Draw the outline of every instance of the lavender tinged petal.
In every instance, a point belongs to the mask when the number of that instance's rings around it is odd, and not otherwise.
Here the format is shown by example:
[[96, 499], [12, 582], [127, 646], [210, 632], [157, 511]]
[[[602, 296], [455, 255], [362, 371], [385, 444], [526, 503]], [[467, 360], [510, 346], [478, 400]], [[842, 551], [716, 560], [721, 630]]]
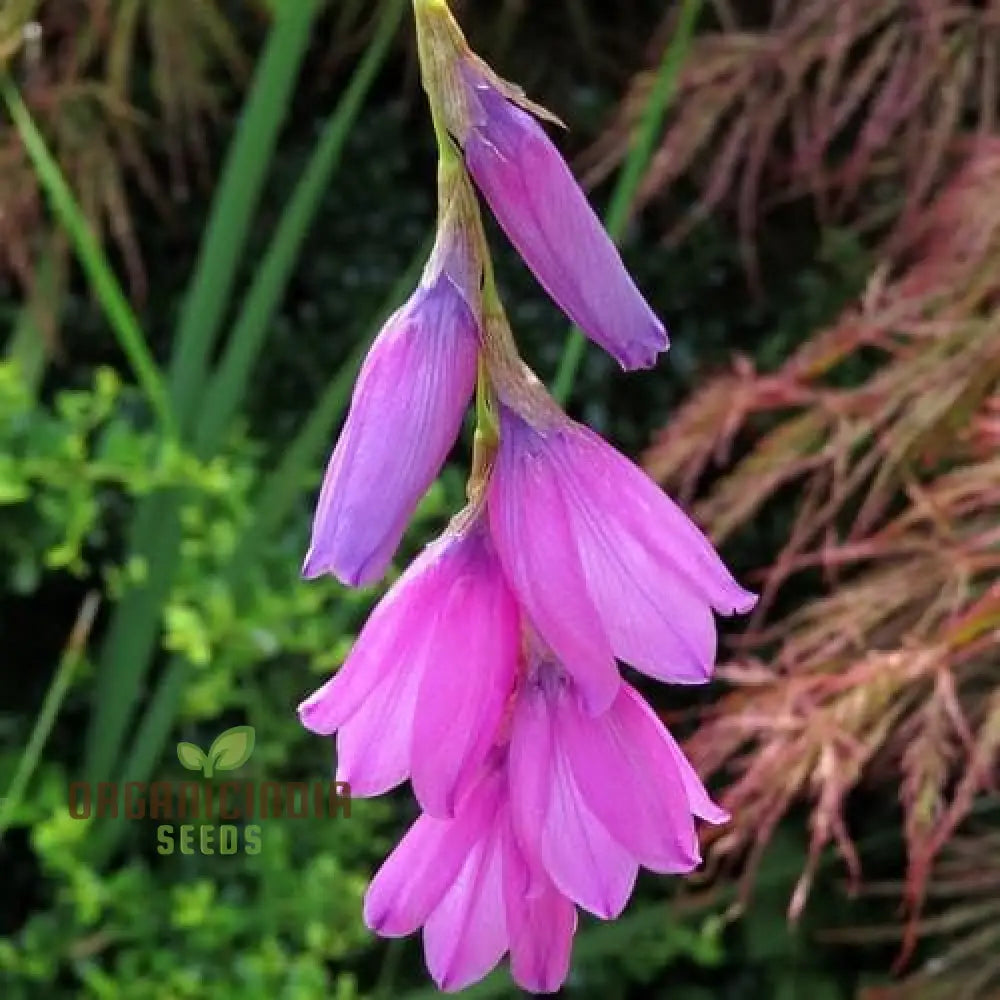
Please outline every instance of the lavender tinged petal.
[[687, 873], [700, 863], [698, 843], [686, 788], [672, 749], [666, 741], [666, 729], [632, 688], [625, 684], [611, 709], [598, 719], [589, 718], [570, 697], [559, 701], [556, 730], [564, 744], [578, 786], [589, 807], [616, 840], [648, 868], [664, 873]]
[[541, 836], [551, 798], [552, 770], [549, 764], [553, 754], [550, 716], [543, 698], [520, 692], [517, 698], [511, 724], [508, 763], [512, 826], [524, 858], [529, 878], [526, 892], [535, 896], [549, 880], [542, 861]]
[[500, 830], [495, 827], [469, 852], [455, 881], [425, 923], [423, 940], [427, 967], [439, 988], [446, 992], [458, 991], [484, 977], [499, 961], [507, 950], [508, 942], [504, 910], [502, 860]]
[[670, 567], [719, 614], [726, 615], [749, 612], [756, 603], [757, 596], [738, 585], [712, 544], [688, 516], [644, 471], [585, 426], [572, 424], [576, 456], [574, 465], [580, 486], [597, 509], [616, 512], [622, 527], [645, 546], [661, 565]]
[[[657, 678], [677, 683], [704, 683], [709, 677], [715, 660], [717, 632], [711, 603], [738, 598], [743, 605], [754, 599], [738, 586], [700, 532], [639, 469], [586, 429], [567, 420], [538, 428], [502, 405], [500, 447], [490, 492], [490, 515], [501, 558], [511, 583], [543, 638], [580, 685], [591, 714], [600, 715], [617, 695], [616, 674], [606, 666], [614, 656]], [[678, 534], [673, 550], [655, 520], [665, 511], [653, 504], [647, 486], [662, 502]]]
[[365, 895], [364, 918], [368, 927], [385, 937], [407, 936], [424, 924], [452, 886], [473, 847], [487, 837], [494, 824], [502, 789], [499, 775], [489, 775], [471, 790], [454, 819], [437, 819], [424, 815], [417, 820], [376, 874]]
[[371, 694], [364, 710], [358, 712], [340, 728], [337, 738], [337, 780], [349, 783], [352, 794], [360, 798], [381, 795], [406, 780], [410, 773], [411, 759], [411, 734], [413, 730], [418, 692], [426, 671], [431, 635], [416, 652], [415, 662], [401, 665], [387, 674], [385, 679]]
[[563, 159], [540, 125], [529, 115], [512, 104], [486, 83], [475, 86], [482, 113], [467, 137], [465, 151], [468, 168], [500, 224], [545, 289], [574, 322], [618, 360], [624, 369], [651, 367], [669, 344], [666, 332], [628, 274], [618, 252]]
[[606, 710], [615, 697], [620, 680], [608, 640], [587, 590], [582, 567], [572, 536], [566, 505], [539, 436], [509, 411], [501, 409], [501, 439], [489, 493], [490, 524], [503, 567], [524, 608], [557, 657], [571, 670], [593, 714]]
[[[564, 479], [567, 506], [590, 594], [616, 656], [651, 676], [674, 683], [702, 683], [709, 679], [716, 655], [716, 625], [710, 607], [669, 564], [655, 558], [622, 520], [620, 506], [604, 508], [596, 504], [594, 494], [578, 487], [571, 471]], [[586, 473], [596, 477], [605, 470], [586, 468]]]
[[518, 663], [520, 626], [517, 606], [484, 530], [464, 543], [464, 558], [438, 612], [433, 649], [434, 664], [426, 670], [417, 700], [412, 749], [412, 780], [416, 797], [425, 811], [436, 816], [452, 816], [458, 791], [469, 781], [495, 741], [503, 710], [513, 687]]
[[[562, 893], [581, 906], [606, 920], [615, 917], [624, 909], [639, 869], [634, 859], [612, 837], [585, 803], [554, 727], [558, 717], [552, 701], [565, 696], [531, 685], [523, 689], [515, 704], [510, 743], [510, 782], [514, 828], [530, 863], [536, 855], [548, 875]], [[531, 896], [538, 896], [538, 880], [535, 876]], [[532, 770], [548, 774], [533, 778]], [[528, 781], [528, 789], [522, 789], [521, 781]]]
[[326, 472], [315, 515], [311, 543], [302, 573], [309, 579], [330, 572], [347, 585], [368, 585], [383, 576], [416, 506], [437, 475], [457, 435], [474, 386], [478, 345], [475, 319], [455, 285], [443, 274], [429, 287], [421, 286], [408, 303], [388, 321], [368, 354], [356, 385], [348, 418]]
[[439, 608], [442, 583], [439, 570], [444, 545], [438, 541], [427, 547], [411, 565], [374, 609], [344, 664], [331, 679], [302, 703], [298, 710], [301, 722], [310, 731], [323, 735], [332, 734], [346, 722], [364, 705], [369, 704], [374, 690], [385, 682], [389, 674], [412, 662], [415, 650], [421, 641], [428, 624]]
[[557, 752], [554, 761], [555, 770], [552, 785], [552, 799], [546, 818], [542, 842], [542, 857], [546, 870], [560, 891], [584, 908], [603, 919], [614, 919], [621, 914], [633, 889], [638, 870], [637, 861], [611, 835], [588, 806], [573, 778], [569, 763], [561, 752]]
[[577, 924], [576, 910], [572, 902], [560, 893], [548, 878], [538, 894], [531, 896], [524, 890], [529, 877], [512, 831], [505, 836], [503, 847], [505, 913], [510, 950], [511, 973], [518, 985], [531, 993], [555, 993], [561, 988], [568, 974], [573, 938]]

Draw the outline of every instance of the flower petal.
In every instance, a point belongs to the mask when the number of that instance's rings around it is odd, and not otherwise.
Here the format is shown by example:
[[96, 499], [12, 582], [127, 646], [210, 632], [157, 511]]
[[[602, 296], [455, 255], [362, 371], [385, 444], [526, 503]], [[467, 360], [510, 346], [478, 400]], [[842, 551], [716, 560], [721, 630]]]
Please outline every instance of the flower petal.
[[574, 779], [568, 762], [562, 753], [557, 752], [552, 787], [552, 795], [542, 836], [542, 858], [547, 872], [561, 892], [590, 912], [604, 919], [614, 919], [622, 912], [633, 889], [639, 866], [628, 851], [616, 841], [588, 807]]
[[410, 774], [412, 737], [418, 692], [429, 662], [428, 652], [431, 646], [432, 632], [427, 632], [422, 644], [415, 652], [413, 662], [403, 665], [387, 674], [385, 680], [372, 691], [364, 707], [349, 719], [340, 729], [337, 736], [337, 781], [348, 782], [352, 795], [360, 798], [380, 795], [406, 780]]
[[482, 114], [466, 138], [465, 153], [469, 170], [503, 229], [544, 288], [574, 322], [618, 360], [624, 369], [650, 367], [668, 346], [666, 331], [630, 278], [618, 252], [563, 159], [538, 122], [511, 103], [486, 82], [470, 77]]
[[513, 832], [509, 831], [504, 841], [504, 900], [511, 959], [511, 973], [518, 985], [531, 993], [555, 993], [562, 987], [568, 974], [573, 940], [577, 924], [576, 910], [571, 901], [561, 894], [547, 878], [539, 892], [532, 896], [523, 890], [527, 876], [526, 865], [519, 851]]
[[478, 347], [476, 322], [457, 287], [442, 273], [430, 287], [421, 286], [408, 303], [387, 322], [367, 356], [356, 385], [347, 420], [327, 469], [314, 518], [311, 544], [302, 573], [309, 579], [330, 572], [347, 585], [366, 586], [383, 576], [416, 506], [436, 477], [457, 436], [475, 381]]
[[576, 454], [574, 468], [580, 487], [600, 510], [617, 512], [618, 520], [629, 534], [646, 547], [658, 564], [668, 567], [718, 613], [724, 615], [749, 612], [756, 603], [756, 596], [738, 584], [709, 540], [690, 518], [644, 471], [585, 426], [573, 423], [573, 449]]
[[484, 530], [478, 530], [462, 541], [462, 556], [452, 568], [450, 586], [438, 611], [433, 641], [417, 700], [412, 747], [412, 780], [416, 797], [425, 811], [436, 816], [452, 816], [459, 789], [471, 779], [496, 739], [501, 717], [515, 681], [518, 664], [520, 629], [518, 609]]
[[[685, 789], [690, 809], [694, 815], [715, 826], [729, 822], [730, 814], [711, 799], [700, 778], [688, 759], [669, 731], [664, 726], [663, 735], [667, 746], [673, 757]], [[651, 713], [649, 706], [643, 703], [644, 710]]]
[[566, 502], [590, 594], [617, 657], [655, 678], [675, 683], [703, 683], [710, 677], [716, 654], [716, 626], [710, 607], [669, 564], [654, 559], [651, 552], [630, 532], [620, 516], [619, 506], [598, 506], [595, 496], [580, 488], [570, 471], [564, 478]]
[[484, 977], [502, 958], [508, 947], [503, 891], [503, 878], [500, 829], [495, 826], [468, 854], [459, 875], [425, 924], [423, 940], [428, 969], [440, 989], [446, 992], [456, 992]]
[[421, 644], [439, 609], [442, 590], [441, 560], [448, 547], [448, 539], [442, 539], [431, 544], [422, 552], [373, 610], [346, 660], [333, 677], [299, 706], [300, 721], [310, 731], [323, 735], [332, 734], [368, 702], [374, 691], [394, 672], [413, 661], [415, 651]]
[[596, 719], [588, 717], [570, 696], [557, 703], [555, 732], [565, 748], [575, 780], [588, 806], [613, 837], [645, 866], [661, 873], [688, 873], [700, 863], [697, 837], [685, 785], [663, 725], [633, 688], [623, 683], [619, 696], [607, 713]]
[[575, 678], [590, 710], [596, 714], [607, 709], [617, 693], [620, 678], [601, 620], [587, 591], [583, 571], [571, 532], [569, 517], [543, 436], [506, 408], [501, 406], [501, 439], [489, 493], [490, 524], [504, 570], [533, 625]]
[[548, 880], [542, 860], [542, 834], [551, 796], [552, 770], [550, 764], [553, 752], [550, 715], [542, 696], [527, 693], [523, 688], [517, 697], [512, 718], [508, 758], [509, 790], [511, 806], [512, 827], [521, 849], [529, 874], [528, 893], [534, 895]]
[[[560, 891], [579, 905], [605, 919], [616, 917], [623, 910], [636, 879], [638, 864], [600, 823], [583, 799], [556, 728], [561, 712], [557, 705], [568, 693], [555, 690], [543, 682], [527, 684], [520, 692], [514, 709], [509, 754], [509, 770], [513, 828], [530, 870], [537, 868], [537, 859]], [[540, 877], [533, 873], [530, 897], [540, 896]]]
[[494, 825], [502, 787], [499, 773], [491, 773], [475, 786], [461, 803], [456, 818], [444, 820], [422, 815], [413, 825], [375, 875], [365, 896], [364, 917], [367, 926], [384, 937], [400, 937], [410, 934], [423, 925], [455, 881], [473, 847], [485, 838]]

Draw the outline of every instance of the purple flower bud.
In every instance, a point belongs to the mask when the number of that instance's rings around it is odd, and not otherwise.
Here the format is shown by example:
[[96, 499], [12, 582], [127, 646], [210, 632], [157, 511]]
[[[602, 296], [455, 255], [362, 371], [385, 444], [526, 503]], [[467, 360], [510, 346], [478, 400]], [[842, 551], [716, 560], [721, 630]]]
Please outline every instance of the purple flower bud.
[[307, 579], [330, 572], [348, 586], [365, 586], [378, 580], [385, 573], [415, 508], [433, 482], [456, 439], [474, 387], [478, 352], [478, 326], [466, 298], [444, 269], [428, 283], [421, 285], [408, 302], [386, 322], [364, 362], [354, 392], [347, 420], [326, 471], [314, 518], [311, 542], [302, 572]]
[[592, 714], [604, 712], [616, 698], [620, 681], [615, 657], [656, 679], [682, 684], [704, 683], [710, 676], [716, 655], [716, 627], [712, 611], [725, 615], [750, 611], [757, 598], [738, 585], [702, 532], [647, 475], [590, 430], [549, 409], [534, 423], [500, 406], [500, 442], [488, 496], [492, 532], [504, 570], [530, 620], [578, 684]]
[[343, 667], [299, 708], [301, 720], [311, 731], [327, 735], [337, 731], [338, 780], [348, 781], [355, 796], [379, 795], [411, 777], [420, 805], [433, 816], [450, 816], [462, 788], [473, 777], [495, 741], [502, 715], [515, 683], [520, 645], [519, 611], [500, 569], [484, 520], [453, 529], [425, 549], [373, 611]]
[[668, 346], [667, 333], [629, 276], [618, 252], [556, 147], [533, 117], [507, 99], [474, 68], [468, 66], [464, 76], [475, 94], [469, 130], [463, 140], [468, 168], [506, 234], [552, 298], [587, 335], [616, 358], [625, 370], [650, 367]]

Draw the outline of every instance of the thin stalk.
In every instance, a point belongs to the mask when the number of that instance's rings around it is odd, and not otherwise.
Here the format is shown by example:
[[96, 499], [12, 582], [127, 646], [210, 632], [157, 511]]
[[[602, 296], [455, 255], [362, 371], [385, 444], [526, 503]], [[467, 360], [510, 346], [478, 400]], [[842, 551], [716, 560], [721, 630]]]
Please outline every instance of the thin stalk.
[[60, 168], [12, 80], [4, 73], [0, 77], [0, 96], [6, 106], [57, 219], [69, 236], [80, 264], [122, 350], [166, 438], [174, 437], [177, 429], [163, 377], [146, 341], [145, 335], [110, 265], [102, 247], [74, 196]]
[[306, 236], [314, 219], [323, 195], [341, 162], [346, 141], [357, 119], [368, 91], [384, 61], [408, 0], [389, 0], [384, 5], [377, 27], [363, 58], [333, 113], [325, 124], [321, 138], [287, 206], [238, 316], [223, 356], [206, 393], [197, 435], [197, 448], [204, 454], [217, 446], [220, 436], [235, 413], [246, 390], [249, 378]]
[[318, 9], [318, 0], [298, 0], [274, 5], [275, 21], [240, 117], [239, 125], [226, 157], [218, 189], [181, 314], [170, 370], [170, 391], [181, 426], [191, 426], [196, 415], [195, 408], [206, 378], [208, 362], [230, 297], [250, 227], [298, 75], [309, 44], [312, 24]]
[[[647, 170], [660, 134], [664, 117], [675, 92], [679, 75], [688, 53], [703, 0], [683, 0], [677, 28], [665, 52], [628, 154], [618, 179], [606, 218], [607, 231], [616, 244], [621, 244], [636, 196]], [[568, 336], [552, 390], [557, 401], [564, 405], [571, 395], [585, 346], [585, 338], [579, 327], [573, 327]]]
[[100, 602], [99, 594], [91, 592], [85, 597], [44, 699], [28, 741], [5, 797], [0, 802], [0, 842], [11, 823], [37, 766], [62, 704], [71, 686], [76, 670], [83, 658], [89, 636]]
[[[231, 290], [241, 252], [292, 90], [308, 47], [317, 0], [278, 4], [273, 26], [252, 83], [234, 139], [230, 147], [177, 332], [170, 373], [170, 397], [182, 431], [191, 426], [195, 416], [194, 406], [204, 382], [208, 358]], [[90, 781], [107, 780], [121, 750], [155, 651], [163, 605], [168, 596], [179, 560], [181, 494], [177, 490], [155, 494], [139, 504], [130, 532], [129, 551], [145, 563], [147, 576], [143, 584], [132, 588], [115, 609], [101, 653], [94, 702], [86, 741], [85, 774]]]

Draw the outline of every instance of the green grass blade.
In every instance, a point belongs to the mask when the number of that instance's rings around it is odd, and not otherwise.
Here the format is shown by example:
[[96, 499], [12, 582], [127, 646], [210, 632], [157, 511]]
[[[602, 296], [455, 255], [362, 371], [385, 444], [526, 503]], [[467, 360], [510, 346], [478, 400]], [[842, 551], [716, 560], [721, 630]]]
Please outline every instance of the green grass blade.
[[95, 782], [111, 780], [130, 720], [142, 691], [142, 686], [157, 646], [162, 608], [169, 595], [178, 560], [182, 534], [180, 518], [181, 496], [177, 490], [155, 493], [139, 503], [130, 535], [130, 558], [142, 560], [147, 578], [130, 589], [114, 609], [100, 652], [85, 747], [84, 772], [86, 780]]
[[75, 672], [83, 658], [87, 642], [100, 602], [99, 594], [91, 591], [84, 599], [68, 641], [61, 656], [26, 746], [5, 797], [0, 803], [0, 842], [20, 804], [41, 757], [44, 747], [66, 695], [70, 689]]
[[34, 397], [45, 371], [47, 360], [43, 334], [38, 328], [31, 302], [26, 302], [20, 308], [12, 332], [5, 349], [6, 358], [16, 363], [21, 377], [29, 388]]
[[[313, 0], [280, 5], [242, 113], [240, 124], [228, 155], [175, 341], [177, 345], [170, 370], [170, 391], [183, 430], [193, 422], [193, 406], [203, 383], [208, 357], [232, 287], [241, 250], [285, 112], [309, 42], [310, 29], [318, 4]], [[85, 772], [88, 780], [107, 780], [115, 768], [156, 647], [163, 605], [168, 596], [179, 559], [181, 495], [174, 491], [154, 495], [139, 504], [130, 533], [129, 552], [146, 564], [147, 577], [143, 584], [132, 588], [114, 610], [102, 650], [86, 745]]]
[[169, 373], [171, 394], [181, 427], [187, 428], [194, 424], [195, 411], [207, 374], [207, 366], [229, 301], [251, 223], [272, 158], [277, 139], [310, 39], [310, 31], [318, 6], [317, 0], [299, 0], [275, 4], [275, 19], [222, 170], [221, 178], [182, 311]]
[[320, 140], [283, 214], [275, 234], [241, 309], [220, 364], [209, 385], [197, 434], [197, 446], [203, 453], [214, 448], [239, 405], [263, 343], [321, 199], [341, 161], [345, 144], [361, 110], [365, 98], [387, 54], [409, 0], [389, 0], [384, 6], [374, 35], [336, 109], [325, 124]]
[[[309, 467], [317, 462], [330, 444], [336, 425], [346, 410], [357, 371], [372, 341], [388, 316], [400, 306], [417, 282], [433, 242], [431, 235], [420, 248], [389, 294], [382, 308], [349, 360], [338, 370], [279, 464], [263, 482], [253, 521], [227, 570], [227, 579], [239, 583], [257, 557], [262, 541], [282, 526], [301, 496], [303, 479]], [[168, 663], [139, 725], [120, 771], [115, 771], [118, 781], [148, 781], [161, 757], [177, 715], [190, 666], [183, 657], [175, 656]], [[99, 864], [114, 849], [124, 829], [124, 825], [111, 821], [96, 832], [94, 844], [95, 859]]]
[[[690, 47], [703, 0], [684, 0], [676, 30], [665, 52], [628, 155], [619, 175], [606, 218], [608, 232], [616, 244], [620, 243], [626, 228], [635, 198], [649, 165], [666, 111], [675, 92], [678, 78]], [[552, 390], [557, 401], [564, 405], [570, 397], [585, 348], [585, 337], [578, 327], [573, 327], [568, 336]]]
[[55, 216], [69, 236], [81, 266], [121, 348], [165, 435], [173, 436], [176, 428], [163, 377], [147, 344], [144, 333], [109, 263], [102, 247], [79, 206], [61, 170], [13, 82], [5, 75], [0, 75], [0, 95], [12, 119]]

